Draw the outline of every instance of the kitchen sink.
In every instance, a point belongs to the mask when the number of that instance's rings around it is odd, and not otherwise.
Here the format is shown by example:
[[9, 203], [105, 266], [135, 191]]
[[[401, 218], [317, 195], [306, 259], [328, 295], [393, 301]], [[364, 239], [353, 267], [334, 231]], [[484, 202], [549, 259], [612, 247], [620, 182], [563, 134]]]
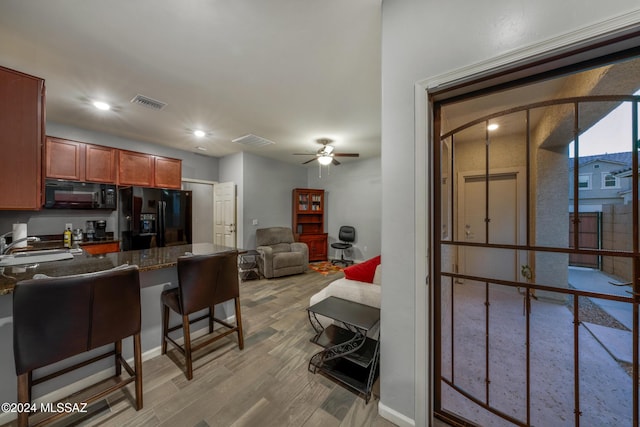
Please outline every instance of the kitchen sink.
[[12, 266], [30, 264], [42, 263], [47, 262], [64, 260], [73, 258], [73, 254], [67, 250], [61, 249], [53, 249], [51, 250], [41, 250], [20, 252], [6, 255], [0, 255], [0, 267]]

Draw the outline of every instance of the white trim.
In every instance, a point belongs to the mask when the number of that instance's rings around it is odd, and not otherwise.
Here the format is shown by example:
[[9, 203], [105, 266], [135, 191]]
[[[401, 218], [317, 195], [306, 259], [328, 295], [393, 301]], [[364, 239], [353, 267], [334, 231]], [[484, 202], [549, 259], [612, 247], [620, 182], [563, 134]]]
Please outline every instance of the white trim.
[[518, 66], [573, 50], [579, 47], [591, 45], [598, 41], [602, 41], [627, 34], [638, 29], [640, 22], [640, 9], [624, 14], [553, 37], [544, 41], [509, 51], [503, 54], [445, 73], [420, 81], [419, 84], [430, 91], [443, 89], [488, 76], [494, 75], [498, 72], [513, 69]]
[[[415, 274], [414, 278], [415, 282], [415, 354], [431, 354], [429, 312], [428, 307], [430, 286], [426, 283], [430, 268], [429, 254], [431, 221], [430, 216], [430, 206], [431, 192], [428, 186], [430, 172], [429, 161], [430, 154], [429, 145], [424, 143], [425, 139], [429, 139], [433, 131], [431, 126], [432, 120], [415, 120], [415, 140], [414, 144], [415, 174], [416, 185], [414, 185], [415, 215], [415, 246], [414, 250]], [[431, 402], [430, 385], [428, 380], [430, 371], [429, 366], [414, 356], [414, 368], [415, 372], [414, 395], [414, 426], [416, 420], [426, 420], [432, 411], [431, 405], [425, 405], [424, 402]], [[419, 85], [414, 85], [415, 108], [416, 117], [422, 117], [426, 118], [430, 111], [425, 90]]]
[[[518, 65], [532, 64], [536, 60], [545, 58], [583, 46], [592, 45], [597, 41], [611, 40], [640, 28], [640, 9], [634, 11], [548, 39], [539, 43], [535, 43], [477, 63], [418, 81], [414, 86], [415, 93], [423, 92], [423, 95], [417, 95], [414, 100], [415, 140], [415, 149], [416, 167], [421, 161], [420, 156], [424, 149], [431, 156], [432, 126], [432, 108], [428, 98], [428, 91], [439, 90], [503, 71], [513, 70]], [[433, 372], [431, 356], [434, 340], [430, 334], [429, 342], [424, 346], [417, 340], [415, 348], [415, 420], [411, 420], [379, 403], [380, 415], [393, 421], [397, 415], [396, 425], [429, 425], [433, 412]], [[429, 321], [431, 314], [429, 302], [418, 298], [424, 285], [416, 280], [415, 323], [416, 337], [426, 336], [431, 333]], [[414, 182], [415, 194], [426, 194], [431, 177], [418, 173], [419, 169], [415, 173]], [[416, 224], [422, 221], [421, 226], [416, 229], [416, 236], [421, 236], [417, 230], [429, 229], [429, 217], [419, 217], [423, 207], [415, 203]], [[606, 51], [592, 49], [582, 53], [580, 59], [594, 58], [606, 54]], [[416, 252], [415, 277], [419, 276], [423, 269]], [[427, 415], [422, 408], [426, 406], [419, 400], [424, 395], [428, 400], [429, 409]], [[564, 59], [569, 63], [576, 63], [578, 59], [573, 57]], [[429, 372], [428, 377], [417, 376], [424, 372]], [[432, 272], [433, 267], [430, 260], [427, 268]], [[546, 67], [553, 67], [552, 63], [546, 63]], [[432, 250], [427, 245], [427, 255]], [[409, 424], [401, 424], [400, 420], [409, 422]], [[430, 195], [429, 206], [433, 206]], [[510, 81], [516, 77], [511, 74]], [[429, 133], [421, 131], [429, 129]], [[534, 71], [529, 67], [528, 72]]]
[[218, 184], [218, 181], [214, 181], [197, 179], [188, 178], [182, 177], [181, 180], [183, 182], [188, 182], [205, 184], [209, 184], [213, 185]]
[[[415, 427], [416, 425], [415, 420], [411, 419], [400, 413], [390, 408], [379, 402], [378, 405], [378, 412], [380, 416], [390, 421], [400, 427]], [[427, 425], [426, 423], [422, 425]]]
[[[579, 191], [586, 190], [592, 190], [593, 186], [593, 174], [591, 173], [579, 173], [578, 176], [578, 189]], [[580, 187], [580, 177], [587, 177], [588, 179], [588, 186], [586, 187]]]
[[[601, 172], [601, 189], [606, 190], [611, 190], [620, 189], [621, 187], [621, 182], [619, 177], [617, 176], [612, 172]], [[606, 177], [609, 176], [609, 175], [613, 177], [615, 181], [615, 185], [613, 186], [606, 186]]]

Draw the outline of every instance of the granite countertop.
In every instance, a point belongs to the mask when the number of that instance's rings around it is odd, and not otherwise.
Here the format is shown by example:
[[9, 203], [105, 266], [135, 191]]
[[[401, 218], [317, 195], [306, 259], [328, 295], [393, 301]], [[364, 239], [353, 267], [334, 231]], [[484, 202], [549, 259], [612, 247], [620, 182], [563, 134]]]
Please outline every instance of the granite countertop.
[[199, 243], [141, 250], [137, 250], [96, 255], [91, 255], [85, 252], [75, 255], [73, 259], [48, 262], [31, 265], [25, 265], [5, 267], [0, 267], [0, 295], [12, 293], [14, 286], [18, 281], [30, 279], [36, 274], [44, 274], [50, 276], [59, 276], [94, 272], [106, 270], [124, 264], [137, 265], [141, 271], [146, 271], [171, 267], [177, 265], [177, 258], [188, 252], [195, 254], [209, 254], [229, 251], [237, 249], [208, 243]]

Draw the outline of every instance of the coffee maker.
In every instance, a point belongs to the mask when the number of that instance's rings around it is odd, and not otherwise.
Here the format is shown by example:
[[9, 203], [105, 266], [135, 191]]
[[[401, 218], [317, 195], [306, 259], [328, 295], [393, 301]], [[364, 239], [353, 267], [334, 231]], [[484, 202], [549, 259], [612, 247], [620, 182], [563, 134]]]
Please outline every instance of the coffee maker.
[[106, 220], [98, 220], [96, 221], [95, 222], [95, 238], [98, 240], [102, 240], [106, 239]]

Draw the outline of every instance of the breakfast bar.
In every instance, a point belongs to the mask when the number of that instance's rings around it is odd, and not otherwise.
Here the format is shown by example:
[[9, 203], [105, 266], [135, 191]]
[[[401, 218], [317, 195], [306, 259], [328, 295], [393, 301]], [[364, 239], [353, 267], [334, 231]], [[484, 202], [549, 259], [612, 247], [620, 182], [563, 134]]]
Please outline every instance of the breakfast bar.
[[[32, 278], [37, 274], [49, 276], [62, 276], [103, 271], [126, 264], [139, 266], [140, 275], [142, 322], [141, 336], [143, 360], [159, 355], [162, 336], [161, 327], [161, 306], [160, 295], [164, 289], [177, 286], [177, 275], [176, 266], [178, 257], [188, 254], [211, 254], [232, 251], [237, 249], [208, 243], [172, 246], [95, 255], [84, 252], [75, 254], [72, 259], [47, 262], [0, 267], [0, 339], [3, 344], [0, 348], [0, 402], [16, 402], [16, 377], [13, 358], [13, 323], [12, 292], [17, 282]], [[90, 376], [101, 376], [110, 364], [105, 361], [65, 375], [35, 390], [34, 401], [43, 396], [50, 401], [73, 392], [81, 384], [75, 384]], [[226, 303], [216, 306], [217, 317], [224, 319], [233, 315], [234, 307]], [[126, 359], [132, 356], [131, 344], [125, 340], [123, 344], [123, 354]], [[60, 362], [60, 366], [74, 363], [74, 358]], [[0, 413], [0, 424], [7, 422]], [[172, 323], [178, 322], [175, 317]]]

